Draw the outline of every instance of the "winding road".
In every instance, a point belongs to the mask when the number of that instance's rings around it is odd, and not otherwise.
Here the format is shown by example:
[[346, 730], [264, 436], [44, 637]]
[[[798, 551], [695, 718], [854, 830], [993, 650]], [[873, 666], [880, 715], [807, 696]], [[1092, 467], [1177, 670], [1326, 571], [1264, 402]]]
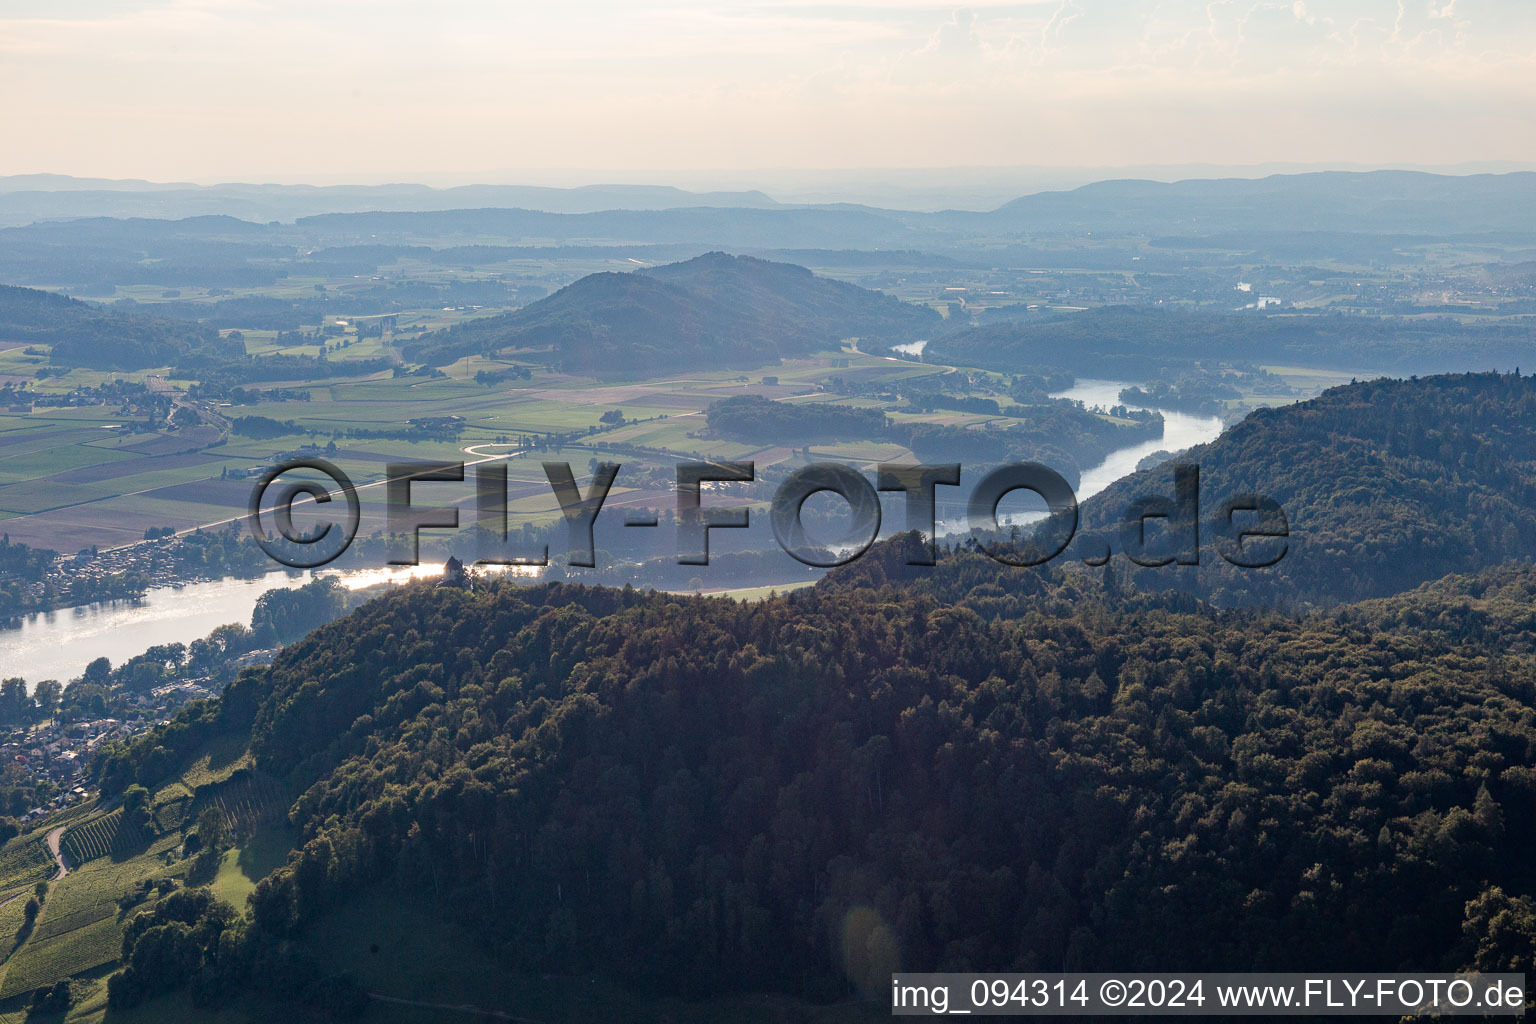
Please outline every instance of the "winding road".
[[67, 826], [60, 826], [47, 833], [45, 840], [47, 847], [57, 863], [58, 871], [51, 881], [57, 881], [65, 877], [70, 872], [65, 859], [61, 851], [61, 840]]

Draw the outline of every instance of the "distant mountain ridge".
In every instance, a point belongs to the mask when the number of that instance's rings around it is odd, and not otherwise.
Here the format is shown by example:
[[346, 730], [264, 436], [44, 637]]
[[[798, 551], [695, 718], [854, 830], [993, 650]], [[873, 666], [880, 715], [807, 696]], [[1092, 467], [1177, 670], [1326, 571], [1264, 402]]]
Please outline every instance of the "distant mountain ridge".
[[[933, 238], [991, 238], [1056, 232], [1208, 236], [1228, 231], [1313, 231], [1448, 235], [1536, 231], [1536, 171], [1460, 175], [1386, 170], [1309, 172], [1256, 178], [1194, 178], [1171, 182], [1136, 179], [1104, 180], [1069, 190], [1027, 193], [986, 212], [953, 210], [922, 212], [855, 203], [785, 204], [760, 191], [698, 192], [653, 185], [596, 185], [573, 188], [477, 185], [438, 189], [421, 185], [327, 186], [229, 184], [201, 186], [71, 180], [48, 189], [49, 176], [0, 179], [0, 226], [95, 216], [177, 219], [201, 215], [226, 215], [261, 224], [330, 218], [324, 228], [354, 235], [380, 230], [452, 233], [468, 213], [491, 210], [544, 216], [547, 237], [642, 242], [687, 241], [733, 247], [760, 244], [789, 248], [890, 246], [910, 232], [907, 244]], [[740, 232], [784, 224], [776, 241], [756, 243], [741, 240]], [[811, 233], [834, 225], [843, 233], [837, 241], [812, 240]], [[410, 220], [378, 220], [388, 214], [415, 214]], [[664, 213], [648, 220], [624, 214]]]
[[658, 210], [609, 210], [587, 213], [556, 213], [514, 208], [453, 209], [438, 211], [375, 212], [318, 215], [299, 219], [293, 227], [336, 245], [364, 239], [431, 238], [462, 235], [587, 244], [597, 239], [634, 243], [698, 242], [726, 248], [765, 247], [845, 248], [849, 245], [908, 248], [916, 236], [910, 226], [883, 212], [857, 208], [829, 209], [798, 207], [759, 209], [698, 206]]
[[1385, 170], [1364, 172], [1333, 171], [1278, 175], [1257, 179], [1191, 179], [1169, 183], [1143, 180], [1102, 181], [1065, 192], [1048, 192], [1017, 198], [985, 216], [994, 225], [1048, 230], [1069, 227], [1076, 229], [1154, 231], [1162, 229], [1204, 234], [1227, 229], [1456, 233], [1482, 231], [1536, 231], [1536, 171], [1450, 176], [1422, 172]]
[[23, 224], [43, 220], [85, 216], [181, 218], [204, 215], [226, 215], [261, 223], [329, 213], [442, 210], [490, 207], [531, 209], [546, 212], [576, 214], [618, 209], [653, 210], [695, 206], [773, 208], [781, 204], [757, 190], [694, 192], [669, 186], [637, 185], [592, 185], [569, 188], [507, 185], [467, 185], [440, 189], [416, 184], [314, 186], [230, 183], [208, 186], [180, 183], [78, 179], [55, 175], [27, 175], [0, 179], [0, 224]]
[[850, 284], [816, 276], [805, 268], [714, 251], [688, 261], [626, 273], [595, 273], [517, 311], [470, 322], [424, 336], [403, 348], [407, 357], [443, 366], [466, 355], [519, 349], [549, 352], [550, 361], [568, 371], [602, 374], [694, 367], [748, 367], [829, 348], [850, 337], [875, 337], [883, 343], [917, 338], [942, 324], [936, 311]]

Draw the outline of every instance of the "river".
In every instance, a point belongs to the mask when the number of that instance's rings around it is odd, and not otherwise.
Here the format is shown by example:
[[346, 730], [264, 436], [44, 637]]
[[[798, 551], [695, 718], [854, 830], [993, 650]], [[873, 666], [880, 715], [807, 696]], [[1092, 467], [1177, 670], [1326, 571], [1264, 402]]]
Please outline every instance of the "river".
[[[1119, 392], [1132, 384], [1127, 382], [1079, 378], [1072, 388], [1052, 393], [1050, 397], [1081, 401], [1090, 409], [1097, 407], [1108, 409], [1120, 404], [1131, 410], [1151, 409], [1164, 415], [1164, 432], [1159, 438], [1114, 450], [1101, 462], [1083, 470], [1075, 495], [1081, 503], [1116, 481], [1134, 472], [1141, 459], [1161, 449], [1172, 452], [1214, 440], [1222, 431], [1220, 417], [1194, 415], [1173, 410], [1120, 402]], [[963, 499], [956, 499], [946, 506], [942, 500], [937, 533], [944, 538], [969, 533], [970, 524], [964, 510]], [[1001, 525], [1028, 525], [1044, 518], [1044, 511], [1008, 511], [1008, 497], [999, 509], [998, 519]], [[1018, 499], [1023, 504], [1044, 509], [1044, 504], [1032, 496]]]
[[[297, 587], [311, 580], [311, 574], [278, 571], [253, 579], [232, 578], [150, 589], [141, 599], [107, 602], [27, 615], [0, 626], [0, 678], [22, 677], [31, 685], [47, 678], [65, 682], [80, 675], [89, 662], [105, 655], [115, 666], [157, 644], [188, 643], [227, 623], [248, 624], [259, 597], [268, 590]], [[441, 572], [441, 565], [421, 565], [406, 569], [333, 571], [321, 574], [337, 576], [346, 587], [356, 588]]]
[[[1159, 450], [1176, 451], [1213, 440], [1221, 433], [1222, 425], [1219, 417], [1194, 415], [1169, 409], [1155, 408], [1164, 418], [1164, 431], [1161, 438], [1114, 450], [1101, 463], [1083, 471], [1080, 484], [1076, 491], [1078, 500], [1082, 501], [1103, 490], [1117, 480], [1132, 473], [1141, 459]], [[1078, 380], [1072, 388], [1052, 394], [1052, 398], [1064, 398], [1082, 401], [1088, 408], [1101, 407], [1106, 409], [1122, 404], [1132, 411], [1153, 408], [1119, 401], [1119, 392], [1130, 385], [1124, 382], [1097, 380]]]
[[[152, 589], [140, 600], [111, 602], [28, 615], [0, 627], [0, 678], [20, 676], [32, 684], [47, 678], [65, 681], [79, 676], [88, 662], [105, 655], [115, 666], [157, 644], [192, 641], [227, 623], [248, 624], [259, 595], [276, 588], [300, 586], [313, 577], [308, 573], [273, 572], [253, 580], [228, 579]], [[1077, 492], [1080, 502], [1134, 471], [1139, 460], [1160, 448], [1172, 451], [1213, 440], [1221, 431], [1221, 420], [1162, 409], [1165, 425], [1162, 438], [1121, 448], [1083, 473]], [[439, 573], [442, 565], [424, 564], [407, 569], [326, 571], [351, 589]], [[1107, 408], [1120, 404], [1118, 396], [1126, 382], [1080, 379], [1073, 387], [1053, 395]], [[958, 508], [955, 517], [941, 517], [939, 533], [952, 536], [969, 528]], [[1005, 522], [1028, 523], [1039, 515], [1024, 513], [1003, 517]]]

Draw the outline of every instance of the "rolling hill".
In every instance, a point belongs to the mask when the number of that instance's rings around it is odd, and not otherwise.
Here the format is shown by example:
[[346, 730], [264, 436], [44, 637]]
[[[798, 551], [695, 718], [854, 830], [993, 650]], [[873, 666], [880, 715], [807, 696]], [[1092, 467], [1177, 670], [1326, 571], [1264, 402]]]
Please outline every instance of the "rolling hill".
[[923, 337], [942, 323], [938, 313], [858, 286], [818, 277], [802, 267], [716, 252], [683, 262], [634, 272], [590, 274], [550, 296], [511, 313], [482, 319], [424, 336], [405, 348], [406, 356], [441, 366], [469, 354], [526, 349], [568, 371], [603, 374], [658, 370], [761, 366], [783, 357], [836, 348], [843, 339], [858, 337], [889, 343]]
[[[1520, 375], [1458, 374], [1405, 380], [1379, 379], [1331, 389], [1316, 399], [1288, 407], [1256, 411], [1212, 442], [1192, 449], [1181, 459], [1130, 475], [1084, 503], [1083, 531], [1100, 531], [1118, 547], [1118, 519], [1142, 495], [1173, 495], [1172, 476], [1177, 463], [1196, 463], [1200, 469], [1202, 534], [1207, 541], [1198, 566], [1171, 565], [1134, 571], [1138, 584], [1150, 588], [1177, 587], [1227, 604], [1328, 604], [1396, 593], [1447, 574], [1473, 572], [1501, 561], [1536, 558], [1536, 380]], [[1215, 556], [1209, 542], [1222, 499], [1245, 492], [1263, 494], [1280, 503], [1289, 521], [1289, 550], [1277, 566], [1261, 569], [1238, 569]]]
[[164, 366], [193, 351], [213, 352], [222, 348], [216, 331], [180, 322], [124, 315], [52, 292], [0, 285], [0, 343], [51, 346], [53, 364], [111, 370], [127, 370]]

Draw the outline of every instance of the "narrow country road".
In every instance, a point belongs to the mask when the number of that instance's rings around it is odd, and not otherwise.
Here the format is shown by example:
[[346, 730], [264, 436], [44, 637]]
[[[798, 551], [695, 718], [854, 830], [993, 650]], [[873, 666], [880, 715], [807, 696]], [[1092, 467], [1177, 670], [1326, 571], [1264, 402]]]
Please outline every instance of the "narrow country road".
[[61, 826], [52, 830], [46, 835], [45, 840], [47, 847], [57, 863], [58, 871], [52, 880], [57, 881], [66, 876], [69, 872], [65, 858], [60, 849], [61, 840], [67, 826]]

